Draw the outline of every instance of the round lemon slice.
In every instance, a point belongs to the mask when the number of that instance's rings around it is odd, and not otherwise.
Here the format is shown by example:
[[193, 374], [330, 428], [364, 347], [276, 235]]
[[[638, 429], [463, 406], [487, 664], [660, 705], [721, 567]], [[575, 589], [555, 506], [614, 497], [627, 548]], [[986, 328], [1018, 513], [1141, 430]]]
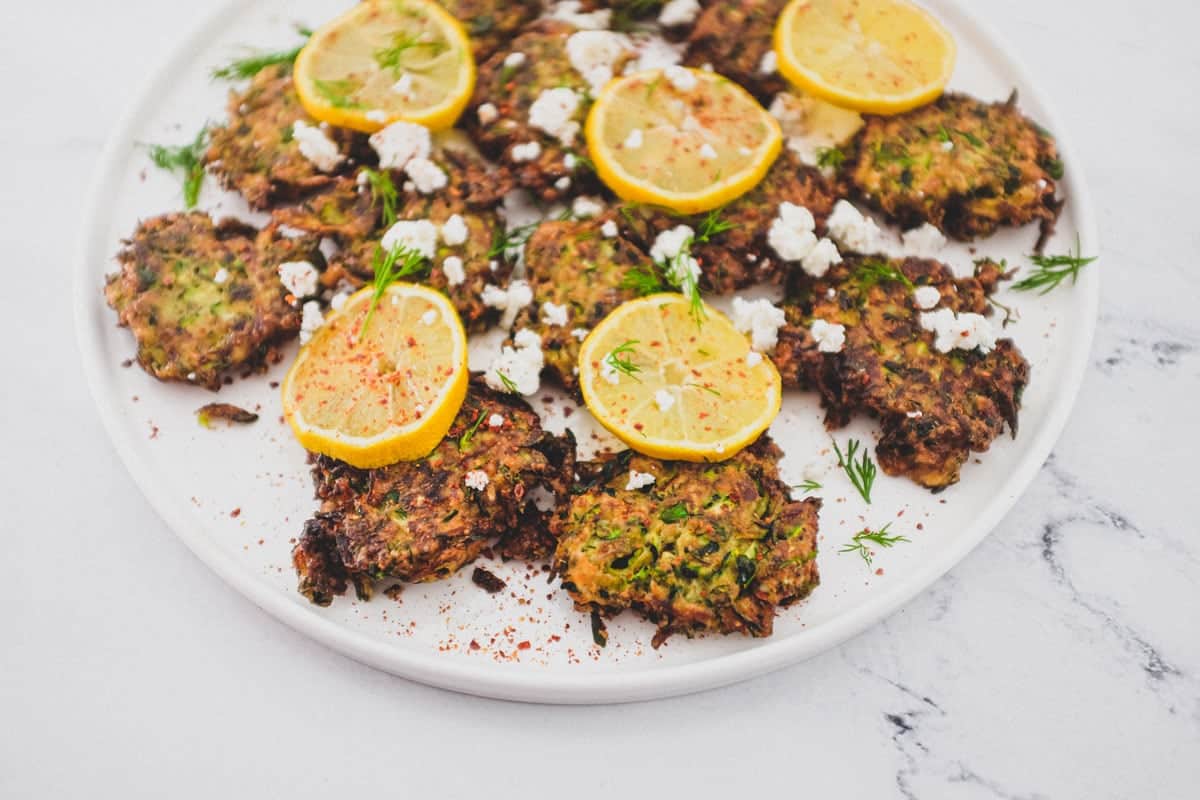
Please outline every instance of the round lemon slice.
[[457, 21], [432, 0], [365, 0], [346, 14], [315, 32], [296, 59], [294, 75], [296, 88], [303, 106], [313, 118], [338, 126], [370, 133], [400, 119], [438, 130], [451, 128], [464, 110], [474, 90], [476, 70], [468, 36]]
[[837, 106], [864, 112], [893, 115], [923, 105], [939, 97], [952, 75], [957, 50], [951, 34], [930, 14], [907, 0], [792, 0], [780, 15], [775, 31], [775, 48], [781, 73], [796, 86]]
[[617, 195], [628, 201], [661, 205], [683, 214], [701, 213], [723, 205], [753, 189], [760, 182], [781, 150], [782, 136], [778, 122], [737, 84], [715, 73], [678, 67], [636, 73], [611, 81], [602, 89], [587, 118], [586, 139], [598, 175]]
[[300, 443], [308, 450], [337, 458], [361, 469], [426, 457], [446, 435], [466, 396], [469, 378], [466, 335], [456, 310], [444, 295], [422, 286], [397, 282], [386, 289], [372, 311], [373, 289], [365, 289], [350, 297], [340, 311], [333, 313], [300, 352], [282, 384], [284, 414]]
[[781, 378], [772, 362], [751, 350], [747, 340], [724, 315], [708, 307], [702, 325], [698, 326], [688, 299], [678, 294], [658, 294], [623, 304], [592, 330], [582, 346], [579, 358], [580, 385], [587, 406], [603, 426], [638, 452], [657, 458], [697, 462], [726, 460], [756, 440], [778, 415], [781, 403]]

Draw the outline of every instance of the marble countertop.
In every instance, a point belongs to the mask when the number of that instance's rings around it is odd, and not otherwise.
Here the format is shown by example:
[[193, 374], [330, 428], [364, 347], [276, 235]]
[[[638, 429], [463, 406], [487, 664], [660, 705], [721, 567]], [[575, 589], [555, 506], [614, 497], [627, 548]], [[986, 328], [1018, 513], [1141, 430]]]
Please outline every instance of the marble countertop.
[[1093, 358], [1076, 410], [1051, 460], [1017, 507], [970, 557], [904, 609], [862, 636], [811, 661], [739, 686], [675, 700], [608, 708], [548, 708], [479, 700], [414, 685], [348, 661], [278, 624], [220, 582], [165, 528], [128, 477], [94, 414], [73, 342], [68, 277], [87, 183], [104, 139], [141, 78], [214, 3], [8, 4], [0, 13], [0, 65], [16, 95], [0, 119], [0, 146], [8, 171], [0, 184], [1, 234], [11, 282], [3, 316], [11, 339], [0, 352], [8, 457], [1, 462], [4, 564], [0, 596], [0, 797], [350, 796], [369, 788], [430, 796], [598, 795], [696, 792], [877, 798], [1185, 798], [1200, 794], [1200, 504], [1190, 450], [1200, 443], [1200, 330], [1193, 297], [1200, 293], [1195, 185], [1200, 173], [1198, 6], [1189, 2], [1101, 3], [986, 0], [975, 4], [1040, 78], [1074, 136], [1097, 205], [1102, 233], [1103, 307]]

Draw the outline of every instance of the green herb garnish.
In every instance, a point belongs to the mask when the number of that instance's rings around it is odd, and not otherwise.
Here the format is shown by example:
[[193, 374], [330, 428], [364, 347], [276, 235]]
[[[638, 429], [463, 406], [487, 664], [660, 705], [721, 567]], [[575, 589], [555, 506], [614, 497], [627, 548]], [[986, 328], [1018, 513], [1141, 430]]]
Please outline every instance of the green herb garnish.
[[865, 501], [870, 505], [871, 501], [870, 495], [874, 480], [877, 474], [877, 468], [866, 448], [862, 448], [863, 452], [860, 460], [855, 461], [855, 457], [862, 445], [857, 439], [849, 439], [845, 455], [841, 450], [834, 439], [833, 444], [839, 465], [846, 473], [850, 481]]
[[518, 251], [523, 248], [533, 233], [541, 223], [532, 223], [509, 230], [496, 229], [491, 246], [487, 254], [488, 259], [508, 258], [508, 254], [514, 251]]
[[374, 273], [373, 294], [369, 308], [359, 332], [360, 337], [365, 331], [380, 300], [390, 285], [401, 278], [420, 274], [429, 269], [428, 261], [423, 254], [399, 244], [385, 254], [382, 245], [376, 249], [373, 264]]
[[911, 540], [903, 536], [893, 536], [888, 534], [891, 523], [889, 523], [876, 532], [866, 529], [853, 536], [851, 542], [844, 545], [838, 553], [858, 553], [868, 567], [873, 564], [873, 553], [868, 545], [870, 543], [883, 548], [890, 548], [899, 543], [907, 543]]
[[693, 239], [689, 237], [676, 255], [661, 265], [666, 280], [688, 298], [690, 306], [689, 313], [700, 328], [706, 316], [704, 305], [700, 292], [697, 273], [692, 267], [694, 260], [691, 253]]
[[344, 109], [361, 109], [363, 106], [351, 100], [350, 96], [359, 88], [349, 79], [330, 80], [314, 79], [313, 84], [314, 88], [323, 99], [335, 108]]
[[192, 142], [179, 146], [149, 145], [149, 157], [156, 166], [168, 172], [181, 173], [183, 177], [183, 197], [186, 209], [193, 209], [198, 201], [205, 174], [203, 159], [208, 140], [208, 129], [207, 125], [201, 129]]
[[817, 149], [816, 156], [817, 167], [839, 170], [846, 160], [846, 155], [842, 150], [836, 147], [823, 147]]
[[620, 284], [620, 288], [635, 292], [639, 296], [645, 296], [665, 291], [670, 288], [656, 266], [652, 265], [647, 267], [637, 267], [626, 273]]
[[371, 188], [373, 206], [382, 206], [382, 223], [385, 228], [392, 226], [397, 220], [397, 212], [398, 192], [391, 178], [390, 174], [364, 167], [363, 171]]
[[735, 227], [733, 222], [720, 218], [726, 207], [722, 207], [709, 211], [701, 222], [697, 233], [695, 237], [695, 241], [702, 244], [710, 241], [713, 237], [721, 234]]
[[518, 385], [502, 371], [497, 371], [497, 375], [507, 392], [514, 394], [520, 394]]
[[888, 281], [897, 282], [912, 290], [914, 286], [911, 280], [896, 267], [889, 263], [875, 260], [869, 260], [862, 263], [856, 271], [854, 278], [860, 289], [864, 291], [881, 282]]
[[470, 448], [472, 439], [485, 418], [487, 414], [486, 410], [482, 410], [477, 418], [471, 426], [461, 436], [459, 442], [459, 447], [460, 451], [465, 451]]
[[431, 56], [435, 57], [445, 52], [450, 47], [443, 41], [422, 41], [412, 34], [405, 32], [395, 34], [391, 47], [376, 49], [373, 56], [381, 70], [391, 70], [395, 78], [400, 78], [404, 70], [403, 60], [408, 51], [418, 48], [428, 48], [432, 50]]
[[[293, 64], [303, 48], [303, 44], [288, 50], [252, 54], [244, 58], [235, 60], [223, 67], [214, 69], [211, 74], [214, 79], [231, 81], [249, 79], [255, 76], [264, 69], [272, 66]], [[297, 26], [296, 31], [307, 40], [312, 34], [312, 30], [302, 26]]]
[[823, 485], [820, 483], [813, 480], [806, 480], [800, 484], [794, 486], [793, 488], [805, 492], [811, 492], [823, 489]]
[[676, 523], [688, 518], [691, 514], [683, 502], [679, 502], [664, 509], [659, 516], [661, 521], [665, 523]]
[[605, 363], [613, 369], [632, 378], [637, 382], [641, 382], [636, 373], [642, 371], [640, 367], [632, 362], [631, 357], [635, 351], [634, 346], [639, 344], [639, 340], [628, 340], [610, 352], [605, 359]]
[[1089, 264], [1096, 261], [1098, 257], [1081, 257], [1079, 240], [1077, 237], [1074, 251], [1070, 254], [1053, 256], [1033, 255], [1029, 258], [1036, 267], [1030, 274], [1011, 286], [1016, 291], [1036, 291], [1043, 296], [1056, 288], [1065, 280], [1070, 278], [1072, 286], [1077, 282], [1080, 271]]

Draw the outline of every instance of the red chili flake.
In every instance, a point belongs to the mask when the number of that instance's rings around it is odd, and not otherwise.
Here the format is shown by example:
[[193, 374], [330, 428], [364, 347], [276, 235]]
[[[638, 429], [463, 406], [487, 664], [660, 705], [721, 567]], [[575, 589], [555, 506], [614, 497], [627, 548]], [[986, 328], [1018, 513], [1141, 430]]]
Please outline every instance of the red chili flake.
[[518, 650], [527, 650], [531, 648], [531, 644], [528, 640], [518, 643], [517, 646]]
[[479, 643], [474, 639], [472, 639], [469, 644], [469, 648], [473, 651], [478, 651], [481, 647]]
[[133, 359], [127, 359], [122, 361], [120, 365], [124, 368], [130, 368], [134, 363]]
[[569, 418], [574, 413], [575, 409], [569, 406], [563, 408], [563, 414], [564, 418]]
[[878, 568], [875, 572], [876, 576], [881, 576], [885, 574], [883, 568]]
[[640, 432], [644, 429], [644, 425], [641, 423], [635, 423], [633, 427]]
[[241, 513], [240, 507], [233, 509], [230, 513], [230, 518], [238, 518]]

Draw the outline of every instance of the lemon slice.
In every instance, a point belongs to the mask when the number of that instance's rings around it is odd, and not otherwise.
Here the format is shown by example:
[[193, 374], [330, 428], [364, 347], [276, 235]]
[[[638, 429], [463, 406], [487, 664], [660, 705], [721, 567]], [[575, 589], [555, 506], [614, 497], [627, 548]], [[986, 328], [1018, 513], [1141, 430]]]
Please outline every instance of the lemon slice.
[[956, 44], [948, 31], [930, 14], [906, 0], [792, 0], [780, 16], [775, 31], [775, 48], [781, 73], [796, 86], [833, 104], [858, 111], [883, 114], [897, 114], [928, 103], [941, 95], [952, 74], [956, 55]]
[[737, 84], [715, 73], [678, 67], [632, 74], [607, 83], [594, 104], [586, 123], [586, 140], [598, 175], [617, 195], [628, 201], [660, 205], [687, 215], [715, 209], [753, 189], [762, 179], [780, 152], [782, 139], [779, 123]]
[[422, 286], [397, 282], [386, 289], [367, 321], [374, 289], [364, 289], [348, 299], [342, 310], [333, 314], [301, 351], [282, 384], [284, 414], [300, 443], [308, 450], [338, 458], [358, 468], [371, 468], [427, 456], [446, 435], [466, 396], [469, 378], [466, 334], [456, 311], [444, 295]]
[[659, 294], [625, 303], [594, 328], [581, 347], [579, 362], [581, 390], [586, 404], [600, 423], [634, 450], [653, 457], [697, 462], [726, 460], [755, 441], [779, 413], [781, 401], [781, 377], [770, 361], [751, 351], [747, 340], [724, 315], [708, 307], [703, 325], [698, 327], [688, 300], [680, 294]]
[[296, 59], [294, 76], [296, 88], [303, 106], [313, 118], [335, 125], [370, 133], [400, 119], [437, 130], [452, 128], [469, 101], [474, 88], [476, 70], [468, 36], [453, 17], [431, 0], [366, 0], [338, 19], [316, 31]]

